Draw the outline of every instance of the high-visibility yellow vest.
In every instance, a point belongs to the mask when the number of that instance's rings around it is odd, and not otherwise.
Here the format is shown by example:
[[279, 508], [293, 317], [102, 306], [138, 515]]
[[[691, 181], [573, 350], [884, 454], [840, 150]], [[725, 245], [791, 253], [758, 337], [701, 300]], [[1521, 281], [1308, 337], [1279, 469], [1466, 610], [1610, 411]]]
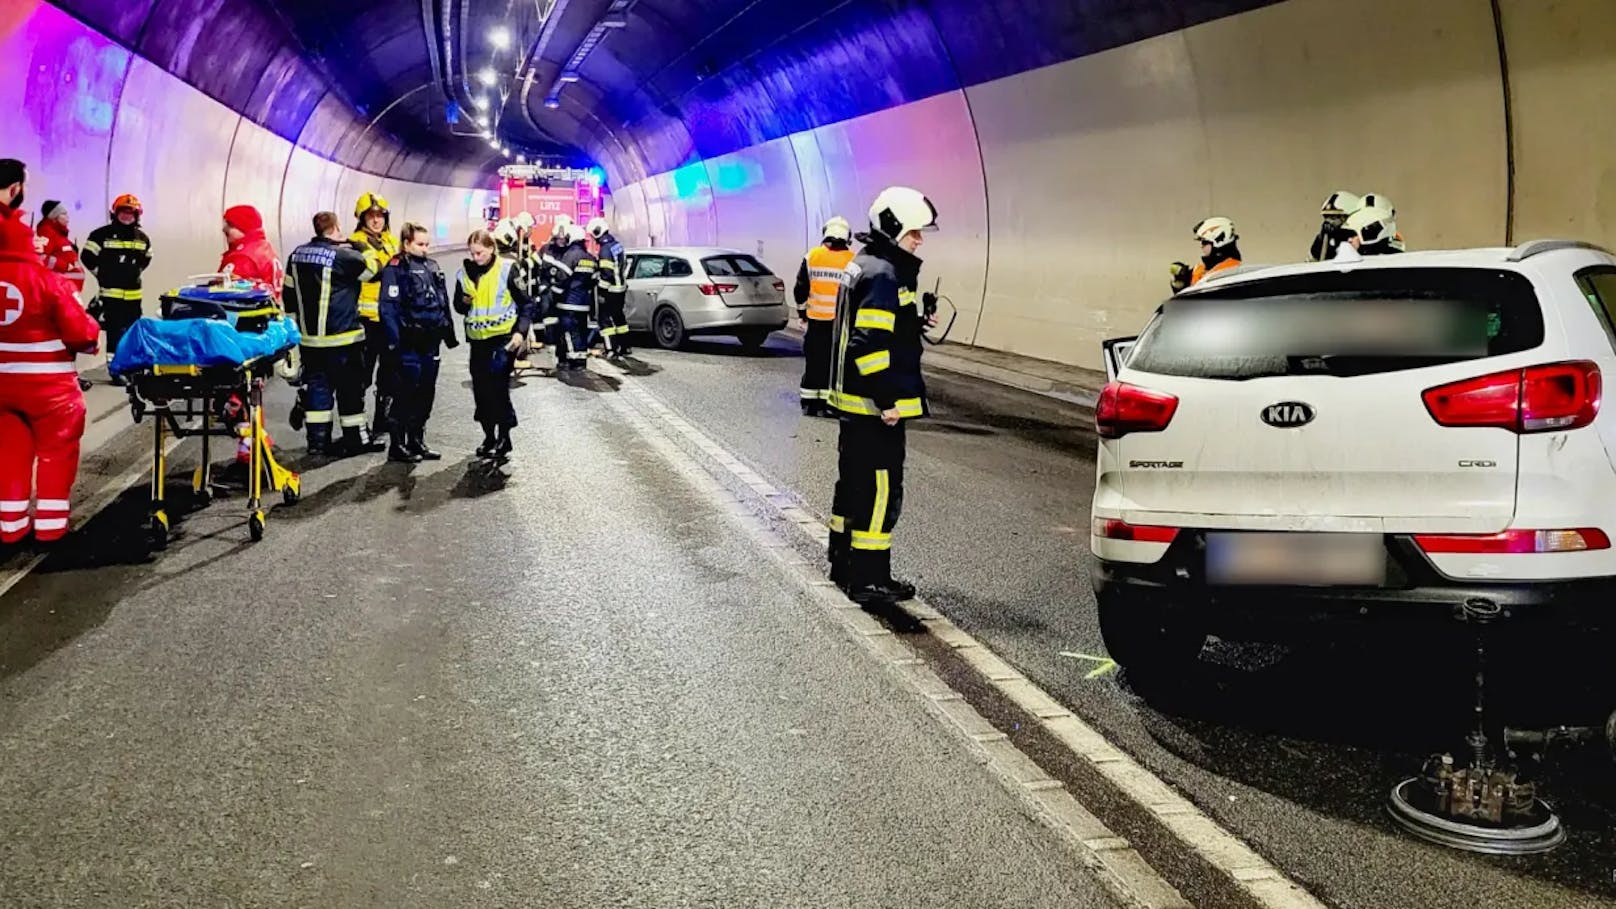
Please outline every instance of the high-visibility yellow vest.
[[855, 255], [851, 249], [837, 251], [821, 245], [808, 252], [806, 260], [810, 282], [809, 297], [807, 303], [807, 315], [810, 320], [827, 321], [834, 320], [836, 313], [836, 302], [844, 271]]
[[390, 233], [383, 233], [376, 239], [382, 244], [378, 248], [372, 241], [369, 234], [363, 230], [358, 230], [349, 239], [360, 246], [372, 273], [377, 278], [361, 285], [358, 307], [360, 318], [371, 321], [379, 321], [380, 272], [399, 252], [399, 243], [397, 237]]
[[475, 283], [464, 271], [459, 275], [462, 288], [471, 298], [471, 307], [465, 318], [466, 333], [469, 340], [485, 340], [510, 336], [515, 331], [518, 323], [518, 309], [516, 301], [509, 292], [508, 284], [515, 262], [501, 258]]

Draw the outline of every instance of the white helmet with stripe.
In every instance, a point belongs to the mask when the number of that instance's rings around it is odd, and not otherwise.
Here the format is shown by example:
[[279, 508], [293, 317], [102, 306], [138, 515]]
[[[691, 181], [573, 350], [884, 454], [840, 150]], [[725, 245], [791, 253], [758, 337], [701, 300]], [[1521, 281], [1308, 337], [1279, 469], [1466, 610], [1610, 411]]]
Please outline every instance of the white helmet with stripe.
[[552, 239], [564, 239], [567, 235], [567, 230], [573, 223], [573, 218], [564, 214], [556, 215], [552, 232]]
[[908, 187], [895, 186], [885, 190], [877, 196], [869, 211], [869, 223], [872, 232], [879, 234], [894, 242], [913, 231], [935, 231], [938, 214], [931, 200], [919, 191]]
[[610, 231], [610, 226], [607, 220], [603, 217], [597, 217], [590, 220], [587, 226], [587, 233], [591, 237], [598, 240]]
[[1357, 236], [1363, 244], [1368, 245], [1389, 241], [1394, 238], [1398, 232], [1393, 211], [1383, 208], [1362, 208], [1349, 216], [1342, 227], [1351, 236]]
[[1215, 249], [1221, 249], [1234, 243], [1238, 238], [1233, 221], [1225, 217], [1209, 217], [1198, 223], [1194, 230], [1194, 234], [1201, 242], [1209, 244]]

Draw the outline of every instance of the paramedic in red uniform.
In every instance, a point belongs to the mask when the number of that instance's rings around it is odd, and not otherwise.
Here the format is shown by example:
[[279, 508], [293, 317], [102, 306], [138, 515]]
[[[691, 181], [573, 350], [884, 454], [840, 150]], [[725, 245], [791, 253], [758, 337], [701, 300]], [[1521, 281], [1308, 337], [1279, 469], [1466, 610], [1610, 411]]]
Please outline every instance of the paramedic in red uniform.
[[228, 208], [224, 214], [224, 233], [228, 247], [221, 260], [219, 270], [232, 269], [235, 277], [260, 282], [271, 289], [278, 303], [281, 298], [284, 276], [280, 259], [270, 243], [263, 226], [263, 218], [254, 206], [240, 205]]
[[82, 291], [85, 281], [85, 273], [80, 263], [80, 252], [69, 233], [69, 214], [65, 204], [56, 200], [48, 200], [41, 210], [41, 219], [37, 228], [38, 235], [46, 240], [42, 252], [47, 268], [61, 276], [73, 286], [75, 293]]
[[[69, 498], [77, 474], [86, 409], [74, 362], [74, 354], [95, 352], [101, 329], [77, 300], [70, 284], [46, 269], [34, 249], [34, 233], [18, 218], [0, 218], [0, 543], [19, 543], [32, 529], [38, 542], [56, 541], [67, 532], [70, 509]], [[30, 499], [38, 492], [33, 517], [29, 515]]]

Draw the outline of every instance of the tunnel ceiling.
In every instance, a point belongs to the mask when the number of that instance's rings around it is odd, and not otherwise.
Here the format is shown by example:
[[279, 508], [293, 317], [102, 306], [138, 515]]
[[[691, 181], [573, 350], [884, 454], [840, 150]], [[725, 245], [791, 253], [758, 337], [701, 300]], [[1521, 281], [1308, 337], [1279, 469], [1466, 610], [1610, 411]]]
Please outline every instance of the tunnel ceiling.
[[[1121, 45], [1279, 0], [861, 0], [821, 3], [798, 0], [255, 0], [62, 0], [60, 4], [160, 65], [278, 133], [296, 139], [313, 118], [343, 121], [318, 131], [332, 156], [418, 162], [423, 177], [446, 160], [479, 171], [502, 160], [478, 133], [476, 99], [487, 98], [500, 141], [523, 153], [606, 164], [616, 182], [636, 179], [782, 136]], [[560, 73], [592, 43], [553, 110], [545, 104]], [[497, 50], [488, 37], [497, 26], [509, 30], [510, 47]], [[383, 152], [351, 146], [383, 138], [398, 146]], [[497, 77], [492, 90], [478, 77], [486, 67]], [[457, 125], [448, 122], [451, 102], [462, 110]]]

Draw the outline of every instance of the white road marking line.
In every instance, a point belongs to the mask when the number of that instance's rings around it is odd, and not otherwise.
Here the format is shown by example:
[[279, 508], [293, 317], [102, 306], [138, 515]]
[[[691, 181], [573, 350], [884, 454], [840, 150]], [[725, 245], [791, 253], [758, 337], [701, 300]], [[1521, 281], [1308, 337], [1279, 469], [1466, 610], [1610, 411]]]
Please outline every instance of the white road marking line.
[[665, 419], [656, 399], [625, 381], [625, 395], [607, 396], [608, 404], [700, 492], [741, 507], [722, 509], [729, 521], [773, 557], [779, 569], [826, 609], [826, 615], [907, 684], [927, 712], [960, 736], [962, 745], [977, 752], [997, 780], [1076, 853], [1099, 882], [1128, 905], [1145, 909], [1190, 909], [1191, 904], [1140, 856], [1126, 840], [1116, 835], [993, 726], [916, 655], [912, 648], [826, 581], [816, 566], [803, 561], [765, 522], [757, 520], [750, 509], [693, 455], [678, 446], [666, 429], [688, 436], [699, 436], [699, 430]]
[[[1267, 909], [1324, 909], [1324, 904], [1253, 850], [1248, 844], [1222, 826], [1038, 687], [1012, 668], [988, 648], [918, 598], [903, 608], [926, 625], [927, 631], [953, 649], [994, 689], [1025, 711], [1039, 718], [1040, 724], [1071, 751], [1089, 763], [1111, 785], [1155, 816], [1158, 822], [1211, 867], [1226, 875], [1254, 903]], [[624, 374], [623, 392], [704, 453], [723, 447], [682, 418], [667, 419], [672, 412], [634, 377]], [[1096, 849], [1082, 843], [1083, 852], [1103, 864], [1116, 854], [1132, 857], [1106, 868], [1114, 875], [1123, 873], [1122, 866], [1150, 867], [1134, 850]], [[765, 497], [765, 504], [811, 540], [823, 546], [826, 528], [817, 518], [812, 529], [790, 518], [782, 507]], [[740, 460], [726, 451], [726, 459], [715, 458], [728, 474], [750, 487], [741, 471], [761, 480], [750, 468], [733, 469], [725, 462]], [[1151, 869], [1148, 874], [1178, 901], [1158, 905], [1184, 905], [1182, 896]], [[1070, 800], [1077, 811], [1088, 814], [1063, 788], [1036, 794]], [[1107, 876], [1107, 881], [1132, 883], [1136, 879]], [[681, 460], [695, 461], [688, 453], [678, 449]], [[1128, 899], [1139, 899], [1137, 891], [1128, 890]], [[718, 484], [719, 491], [734, 496], [729, 490]], [[839, 591], [829, 590], [846, 603]]]
[[[151, 462], [144, 462], [116, 477], [105, 482], [74, 509], [70, 526], [70, 534], [77, 531], [116, 498], [150, 474]], [[37, 553], [26, 558], [20, 565], [0, 575], [0, 597], [4, 595], [37, 568], [47, 557], [48, 553]], [[171, 455], [182, 440], [171, 439], [166, 443], [165, 455]]]

